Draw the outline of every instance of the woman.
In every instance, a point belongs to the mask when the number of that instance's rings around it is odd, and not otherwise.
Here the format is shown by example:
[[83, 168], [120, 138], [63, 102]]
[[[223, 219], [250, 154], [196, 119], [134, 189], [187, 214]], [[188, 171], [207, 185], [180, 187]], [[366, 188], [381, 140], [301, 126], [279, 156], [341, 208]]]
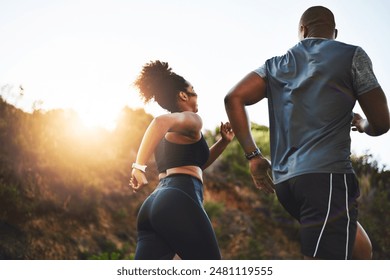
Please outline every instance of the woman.
[[172, 259], [176, 253], [181, 259], [222, 259], [212, 225], [203, 207], [203, 184], [202, 171], [212, 163], [223, 151], [234, 136], [229, 123], [221, 124], [221, 139], [209, 149], [201, 132], [202, 126], [202, 120], [197, 113], [198, 109], [197, 96], [192, 85], [182, 77], [173, 72], [166, 62], [154, 61], [145, 65], [135, 83], [145, 103], [153, 99], [163, 108], [170, 112], [155, 118], [148, 127], [142, 140], [132, 172], [131, 185], [134, 191], [138, 191], [148, 183], [145, 175], [146, 163], [154, 152], [160, 181], [154, 192], [145, 200], [140, 209], [137, 222], [138, 238], [135, 259]]

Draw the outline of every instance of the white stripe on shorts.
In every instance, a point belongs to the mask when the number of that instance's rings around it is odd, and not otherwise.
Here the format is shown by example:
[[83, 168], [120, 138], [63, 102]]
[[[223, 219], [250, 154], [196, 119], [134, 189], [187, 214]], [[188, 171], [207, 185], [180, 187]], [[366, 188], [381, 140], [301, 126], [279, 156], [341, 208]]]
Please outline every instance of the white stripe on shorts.
[[[317, 257], [316, 256], [318, 250], [319, 244], [321, 240], [327, 221], [329, 217], [331, 203], [332, 197], [332, 188], [333, 190], [332, 180], [333, 174], [330, 174], [330, 184], [329, 188], [330, 188], [328, 203], [328, 208], [326, 216], [318, 239], [313, 257]], [[345, 255], [345, 259], [349, 258], [348, 257], [348, 253], [349, 235], [349, 229], [350, 219], [348, 203], [348, 187], [346, 178], [346, 174], [344, 174], [344, 180], [346, 195], [346, 211], [348, 220], [347, 224], [346, 233], [346, 240]]]
[[314, 251], [313, 257], [316, 257], [317, 252], [321, 238], [327, 222], [329, 216], [330, 210], [331, 201], [332, 197], [332, 172], [330, 175], [330, 189], [328, 203], [328, 208], [327, 213], [325, 218], [324, 223], [321, 230], [319, 237], [317, 241], [315, 252]]
[[346, 195], [345, 194], [346, 199], [345, 204], [346, 202], [346, 212], [348, 220], [347, 224], [346, 235], [346, 242], [345, 255], [345, 259], [348, 259], [349, 235], [350, 216], [349, 213], [348, 196], [348, 187], [346, 178], [346, 174], [344, 174], [344, 179]]

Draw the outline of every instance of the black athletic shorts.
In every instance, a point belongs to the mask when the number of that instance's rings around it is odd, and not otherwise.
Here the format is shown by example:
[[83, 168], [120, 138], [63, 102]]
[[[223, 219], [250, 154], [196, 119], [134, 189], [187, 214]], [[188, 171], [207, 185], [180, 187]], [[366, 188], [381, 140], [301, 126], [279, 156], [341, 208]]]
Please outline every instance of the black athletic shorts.
[[275, 186], [277, 196], [280, 202], [287, 211], [296, 219], [300, 222], [301, 226], [300, 236], [301, 240], [301, 249], [304, 256], [322, 259], [351, 259], [351, 256], [356, 234], [358, 209], [357, 208], [357, 199], [359, 196], [359, 186], [355, 174], [339, 174], [317, 173], [315, 174], [306, 174], [295, 177], [284, 182], [280, 183]]

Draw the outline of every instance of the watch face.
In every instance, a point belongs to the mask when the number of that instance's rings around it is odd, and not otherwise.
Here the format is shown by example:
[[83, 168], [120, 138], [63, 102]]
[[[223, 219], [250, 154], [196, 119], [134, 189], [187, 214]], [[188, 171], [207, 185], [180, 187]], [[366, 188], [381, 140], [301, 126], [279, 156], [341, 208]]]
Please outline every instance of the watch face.
[[248, 154], [245, 154], [245, 156], [248, 160], [253, 158], [254, 157], [261, 154], [260, 150], [258, 148], [252, 152]]

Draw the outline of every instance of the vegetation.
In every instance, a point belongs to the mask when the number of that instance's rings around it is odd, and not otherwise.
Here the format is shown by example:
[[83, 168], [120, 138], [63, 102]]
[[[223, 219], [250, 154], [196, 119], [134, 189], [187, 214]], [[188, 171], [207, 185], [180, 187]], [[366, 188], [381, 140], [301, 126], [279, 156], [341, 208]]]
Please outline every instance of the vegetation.
[[[0, 259], [133, 259], [136, 241], [136, 216], [140, 205], [156, 184], [156, 173], [153, 160], [150, 164], [149, 186], [135, 195], [128, 187], [130, 169], [143, 134], [152, 117], [143, 111], [124, 108], [115, 131], [84, 128], [75, 112], [63, 110], [53, 110], [46, 112], [37, 109], [32, 113], [24, 112], [0, 99]], [[297, 223], [290, 218], [281, 207], [275, 197], [265, 195], [254, 188], [239, 142], [234, 141], [205, 174], [205, 207], [215, 228], [224, 259], [300, 259]], [[379, 168], [372, 156], [354, 157], [354, 165], [361, 184], [360, 220], [369, 234], [373, 243], [375, 259], [390, 259], [390, 228], [386, 227], [390, 219], [386, 213], [390, 206], [390, 172]], [[265, 155], [269, 155], [268, 128], [253, 124], [253, 131]], [[217, 130], [204, 133], [209, 144], [214, 143], [218, 134]]]

